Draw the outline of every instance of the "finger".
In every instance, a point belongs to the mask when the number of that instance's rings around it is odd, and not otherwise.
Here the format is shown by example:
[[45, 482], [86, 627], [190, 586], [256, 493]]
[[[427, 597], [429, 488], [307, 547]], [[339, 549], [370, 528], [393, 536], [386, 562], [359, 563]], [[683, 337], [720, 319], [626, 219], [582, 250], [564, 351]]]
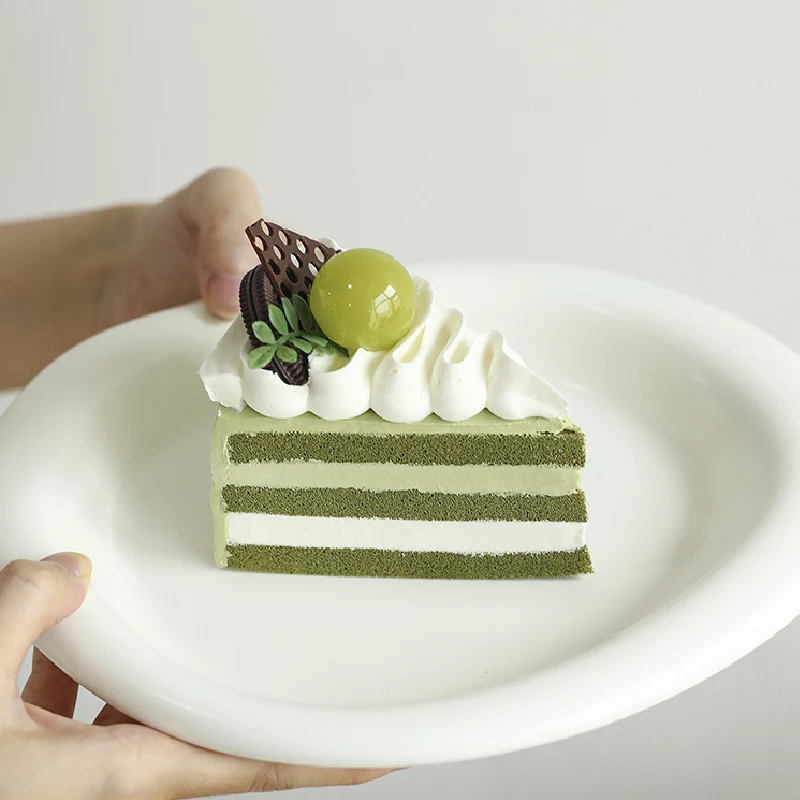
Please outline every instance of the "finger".
[[230, 168], [218, 168], [205, 173], [183, 191], [184, 215], [190, 228], [197, 232], [197, 273], [203, 300], [211, 312], [225, 319], [238, 313], [238, 291], [241, 278], [257, 261], [245, 233], [245, 228], [261, 216], [258, 192], [252, 179], [245, 172]]
[[48, 557], [40, 562], [21, 560], [10, 562], [0, 573], [0, 681], [15, 681], [23, 660], [29, 648], [40, 635], [77, 610], [85, 598], [91, 571], [91, 563], [87, 557], [73, 553], [61, 553]]
[[138, 721], [130, 717], [109, 704], [105, 704], [94, 720], [93, 725], [104, 727], [114, 725], [127, 724], [140, 725]]
[[81, 731], [86, 727], [84, 723], [75, 720], [71, 718], [52, 713], [36, 705], [25, 703], [24, 707], [31, 721], [40, 727], [54, 733], [73, 733]]
[[268, 792], [302, 788], [330, 786], [353, 786], [373, 781], [394, 771], [390, 769], [351, 769], [321, 768], [248, 761], [220, 755], [204, 753], [202, 760], [207, 763], [194, 765], [195, 773], [186, 772], [174, 776], [170, 797], [180, 800], [207, 796], [257, 792]]
[[77, 684], [54, 664], [35, 647], [33, 655], [31, 674], [23, 691], [22, 697], [25, 702], [36, 706], [58, 715], [71, 718], [74, 712], [78, 689]]
[[367, 783], [397, 771], [396, 769], [362, 769], [326, 768], [278, 764], [269, 764], [264, 768], [251, 791], [267, 791], [330, 786], [351, 786]]
[[[362, 784], [394, 771], [385, 769], [338, 769], [285, 765], [237, 758], [205, 750], [142, 727], [117, 737], [124, 768], [115, 774], [123, 776], [123, 785], [117, 787], [122, 794], [168, 797], [176, 800], [222, 794], [281, 790], [290, 788]], [[148, 736], [148, 746], [142, 746], [142, 736]], [[118, 733], [125, 733], [124, 726]]]

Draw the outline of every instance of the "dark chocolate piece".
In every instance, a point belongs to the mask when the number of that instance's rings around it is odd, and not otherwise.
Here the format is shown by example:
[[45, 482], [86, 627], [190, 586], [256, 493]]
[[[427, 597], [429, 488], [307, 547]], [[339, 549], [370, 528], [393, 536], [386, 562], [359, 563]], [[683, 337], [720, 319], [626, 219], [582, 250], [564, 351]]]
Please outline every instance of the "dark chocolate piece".
[[[264, 344], [253, 334], [253, 323], [259, 319], [269, 325], [277, 339], [280, 335], [269, 322], [268, 309], [270, 304], [280, 304], [277, 294], [264, 269], [260, 266], [256, 266], [245, 275], [240, 283], [239, 298], [241, 314], [251, 343], [254, 348], [260, 347]], [[264, 369], [276, 372], [283, 382], [290, 385], [302, 385], [308, 382], [308, 359], [306, 354], [298, 351], [298, 359], [293, 363], [286, 363], [275, 357]]]
[[307, 298], [312, 283], [317, 273], [328, 260], [339, 251], [321, 242], [299, 234], [281, 226], [274, 222], [262, 219], [247, 227], [246, 233], [278, 297], [290, 299], [293, 294], [299, 294]]

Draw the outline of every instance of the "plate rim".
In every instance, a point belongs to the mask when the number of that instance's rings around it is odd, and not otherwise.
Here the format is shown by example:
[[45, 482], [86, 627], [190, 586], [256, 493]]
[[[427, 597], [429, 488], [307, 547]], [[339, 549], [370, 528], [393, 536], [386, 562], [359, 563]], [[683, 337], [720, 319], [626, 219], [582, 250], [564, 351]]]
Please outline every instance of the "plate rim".
[[[703, 346], [748, 381], [766, 410], [782, 423], [780, 445], [784, 479], [757, 537], [748, 539], [723, 565], [671, 602], [614, 638], [561, 664], [507, 683], [466, 692], [452, 698], [384, 706], [315, 706], [251, 696], [224, 688], [161, 656], [144, 643], [137, 664], [137, 684], [148, 687], [144, 695], [124, 677], [130, 670], [128, 641], [139, 636], [126, 627], [122, 631], [114, 613], [91, 591], [82, 609], [43, 637], [38, 643], [44, 652], [88, 688], [124, 710], [133, 710], [143, 722], [199, 745], [254, 758], [344, 766], [401, 766], [490, 756], [544, 744], [607, 725], [670, 698], [727, 667], [772, 637], [800, 613], [800, 591], [786, 550], [800, 558], [800, 538], [792, 535], [800, 521], [800, 356], [756, 326], [694, 298], [633, 278], [586, 267], [520, 262], [516, 265], [532, 280], [567, 291], [574, 286], [606, 307], [629, 313], [635, 305], [639, 313], [681, 330], [678, 337], [696, 345], [701, 335]], [[199, 303], [154, 313], [120, 325], [78, 344], [46, 368], [18, 396], [0, 420], [0, 443], [16, 423], [44, 400], [50, 383], [97, 347], [131, 338], [137, 331], [175, 320], [204, 317]], [[481, 261], [415, 265], [436, 283], [481, 268]], [[675, 649], [675, 635], [683, 644], [677, 648], [696, 656], [668, 672], [656, 668], [667, 644], [658, 634], [670, 630], [669, 650]], [[0, 563], [16, 557], [38, 557], [35, 545], [0, 536]], [[79, 642], [97, 638], [98, 630], [109, 645], [102, 665], [82, 650]], [[710, 646], [702, 634], [713, 624], [725, 630]], [[602, 677], [590, 686], [576, 680], [587, 668]], [[9, 470], [7, 448], [0, 446], [0, 476]], [[573, 688], [568, 703], [556, 688], [571, 680]], [[509, 725], [511, 715], [526, 719], [526, 725]], [[760, 569], [752, 570], [752, 552], [757, 551]], [[220, 728], [221, 715], [234, 721]], [[753, 595], [763, 601], [754, 608]]]

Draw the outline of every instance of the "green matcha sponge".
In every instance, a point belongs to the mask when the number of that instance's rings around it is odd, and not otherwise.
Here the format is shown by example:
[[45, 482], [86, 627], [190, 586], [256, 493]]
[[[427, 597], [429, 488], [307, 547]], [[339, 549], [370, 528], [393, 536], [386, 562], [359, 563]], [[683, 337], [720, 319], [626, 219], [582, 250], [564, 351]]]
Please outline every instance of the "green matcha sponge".
[[403, 552], [373, 549], [320, 548], [256, 545], [235, 545], [229, 547], [228, 568], [247, 571], [316, 575], [452, 579], [511, 579], [558, 578], [594, 572], [586, 546], [575, 550], [534, 553], [488, 554], [469, 554], [434, 552]]

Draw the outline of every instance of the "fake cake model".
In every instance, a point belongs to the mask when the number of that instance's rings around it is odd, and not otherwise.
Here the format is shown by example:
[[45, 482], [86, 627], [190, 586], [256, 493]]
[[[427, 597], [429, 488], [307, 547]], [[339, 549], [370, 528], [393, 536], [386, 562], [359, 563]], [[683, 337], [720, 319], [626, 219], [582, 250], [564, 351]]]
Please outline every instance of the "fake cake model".
[[460, 312], [434, 306], [431, 288], [423, 278], [413, 278], [393, 257], [375, 250], [357, 249], [340, 252], [331, 240], [314, 240], [262, 219], [246, 230], [261, 263], [244, 277], [240, 290], [241, 313], [199, 370], [210, 400], [221, 404], [212, 437], [211, 460], [216, 563], [219, 567], [264, 572], [421, 578], [509, 579], [559, 577], [593, 572], [585, 540], [587, 512], [580, 476], [585, 460], [584, 434], [570, 420], [566, 403], [554, 389], [530, 371], [497, 332], [478, 335], [467, 328]]

